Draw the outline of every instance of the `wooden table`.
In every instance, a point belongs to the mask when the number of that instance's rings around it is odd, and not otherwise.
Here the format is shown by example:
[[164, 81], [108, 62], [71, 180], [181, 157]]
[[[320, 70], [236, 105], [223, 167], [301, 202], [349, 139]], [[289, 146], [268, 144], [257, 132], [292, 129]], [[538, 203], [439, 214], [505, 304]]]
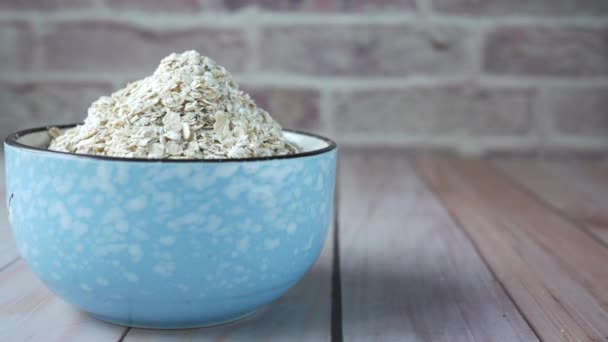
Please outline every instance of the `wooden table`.
[[158, 331], [126, 328], [103, 323], [63, 303], [34, 278], [14, 247], [6, 220], [6, 212], [0, 212], [0, 341], [180, 341], [184, 340], [337, 341], [411, 341], [607, 341], [608, 335], [608, 162], [508, 160], [482, 161], [437, 157], [410, 157], [397, 153], [344, 152], [340, 161], [336, 221], [319, 262], [299, 285], [278, 301], [245, 320], [214, 328], [180, 331]]

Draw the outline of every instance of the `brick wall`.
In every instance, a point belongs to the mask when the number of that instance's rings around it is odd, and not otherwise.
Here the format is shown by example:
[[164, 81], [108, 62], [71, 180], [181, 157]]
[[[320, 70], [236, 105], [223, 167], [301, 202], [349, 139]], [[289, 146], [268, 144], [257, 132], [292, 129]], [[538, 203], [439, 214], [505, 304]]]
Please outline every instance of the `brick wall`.
[[0, 136], [24, 127], [79, 121], [85, 116], [87, 105], [97, 97], [151, 72], [161, 58], [172, 52], [195, 48], [230, 69], [244, 88], [284, 126], [322, 132], [349, 146], [382, 146], [433, 149], [453, 149], [474, 154], [489, 151], [601, 150], [608, 148], [608, 0], [262, 0], [3, 0], [0, 4]]

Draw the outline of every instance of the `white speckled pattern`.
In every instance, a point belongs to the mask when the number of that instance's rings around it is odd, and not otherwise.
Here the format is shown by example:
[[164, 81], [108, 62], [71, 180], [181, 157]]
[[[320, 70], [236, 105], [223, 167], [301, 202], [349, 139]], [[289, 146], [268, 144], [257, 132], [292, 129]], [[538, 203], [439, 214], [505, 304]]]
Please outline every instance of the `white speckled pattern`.
[[326, 237], [332, 211], [335, 176], [336, 149], [317, 155], [285, 159], [237, 162], [160, 163], [98, 159], [31, 150], [6, 145], [7, 196], [12, 198], [9, 212], [19, 250], [34, 272], [58, 295], [78, 306], [103, 318], [133, 325], [159, 327], [188, 327], [221, 322], [247, 313], [279, 296], [297, 282], [316, 260]]

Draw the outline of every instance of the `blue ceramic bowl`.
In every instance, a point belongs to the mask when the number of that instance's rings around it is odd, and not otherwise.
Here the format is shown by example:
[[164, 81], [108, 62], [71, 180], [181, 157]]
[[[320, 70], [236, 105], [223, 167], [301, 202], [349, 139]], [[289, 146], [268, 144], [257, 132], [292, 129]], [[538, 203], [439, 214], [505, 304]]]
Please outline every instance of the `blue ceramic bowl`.
[[6, 139], [7, 202], [15, 239], [20, 252], [32, 270], [52, 291], [65, 300], [103, 320], [127, 326], [158, 328], [182, 328], [206, 326], [235, 320], [278, 298], [298, 282], [317, 260], [325, 240], [332, 213], [336, 166], [336, 144], [327, 139], [307, 133], [285, 132], [286, 137], [304, 148], [304, 152], [293, 156], [213, 161], [156, 161], [87, 156], [55, 152], [44, 149], [51, 140], [44, 127], [17, 133]]

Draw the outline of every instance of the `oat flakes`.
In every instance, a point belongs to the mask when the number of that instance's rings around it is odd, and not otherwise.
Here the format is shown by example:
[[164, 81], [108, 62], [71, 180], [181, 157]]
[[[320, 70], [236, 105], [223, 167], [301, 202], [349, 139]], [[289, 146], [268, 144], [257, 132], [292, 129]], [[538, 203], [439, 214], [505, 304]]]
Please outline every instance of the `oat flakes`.
[[267, 112], [256, 106], [250, 97], [241, 90], [228, 72], [209, 58], [194, 51], [188, 51], [181, 54], [173, 54], [163, 59], [153, 75], [129, 84], [110, 96], [103, 96], [91, 105], [83, 125], [67, 130], [62, 134], [56, 128], [49, 131], [53, 139], [49, 149], [63, 152], [131, 158], [167, 159], [216, 159], [258, 157], [293, 154], [299, 149], [283, 137], [281, 127]]

